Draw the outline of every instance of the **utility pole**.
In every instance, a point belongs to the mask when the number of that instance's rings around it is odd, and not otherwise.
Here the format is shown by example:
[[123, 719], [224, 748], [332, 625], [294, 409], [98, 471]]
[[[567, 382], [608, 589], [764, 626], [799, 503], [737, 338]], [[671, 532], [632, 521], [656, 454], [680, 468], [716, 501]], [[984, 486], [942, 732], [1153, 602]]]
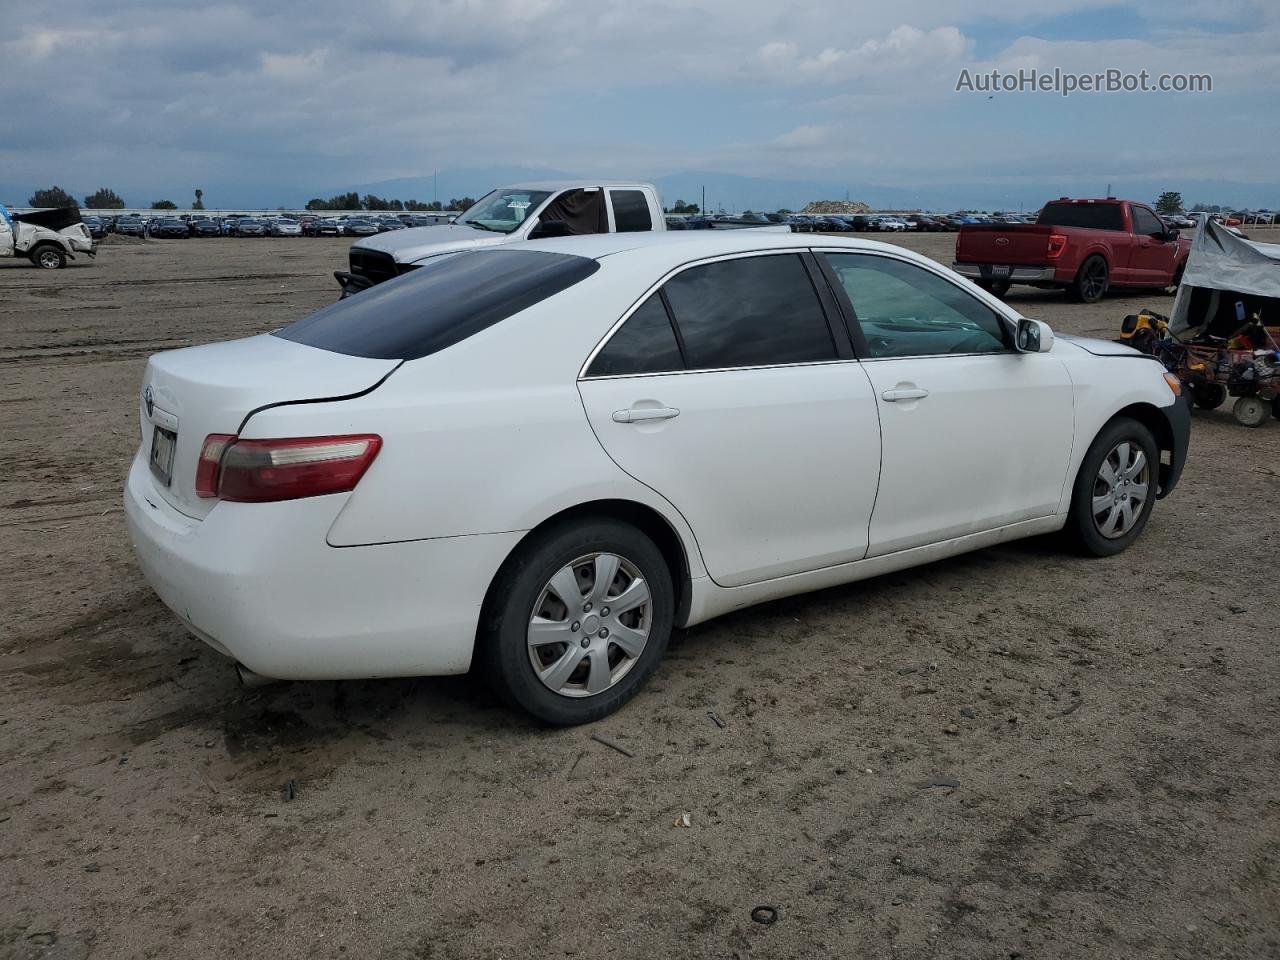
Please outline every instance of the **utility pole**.
[[703, 215], [706, 215], [707, 211], [706, 204], [706, 198], [705, 185], [702, 185], [701, 192], [701, 199], [700, 210]]
[[433, 170], [433, 203], [439, 202], [438, 201], [437, 178], [438, 170]]

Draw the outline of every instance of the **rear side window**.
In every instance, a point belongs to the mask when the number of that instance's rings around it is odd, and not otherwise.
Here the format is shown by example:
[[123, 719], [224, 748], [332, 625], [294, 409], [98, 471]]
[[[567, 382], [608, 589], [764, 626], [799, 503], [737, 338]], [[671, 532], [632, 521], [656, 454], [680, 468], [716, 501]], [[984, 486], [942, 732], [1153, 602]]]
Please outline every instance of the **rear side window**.
[[610, 197], [613, 207], [616, 232], [644, 232], [653, 229], [647, 198], [643, 191], [635, 190], [610, 190]]
[[614, 334], [592, 363], [586, 376], [614, 376], [682, 370], [684, 366], [677, 341], [669, 317], [659, 294], [654, 294], [632, 314]]
[[1036, 223], [1043, 225], [1123, 231], [1124, 225], [1121, 207], [1118, 203], [1095, 204], [1054, 202], [1045, 205]]
[[277, 337], [330, 351], [364, 358], [413, 360], [438, 352], [540, 302], [591, 276], [600, 266], [595, 260], [572, 255], [524, 250], [469, 251], [435, 258], [417, 269], [342, 300], [273, 333]]
[[689, 268], [671, 279], [664, 288], [682, 338], [689, 369], [704, 369], [835, 360], [836, 348], [818, 297], [800, 255], [786, 254], [733, 259]]

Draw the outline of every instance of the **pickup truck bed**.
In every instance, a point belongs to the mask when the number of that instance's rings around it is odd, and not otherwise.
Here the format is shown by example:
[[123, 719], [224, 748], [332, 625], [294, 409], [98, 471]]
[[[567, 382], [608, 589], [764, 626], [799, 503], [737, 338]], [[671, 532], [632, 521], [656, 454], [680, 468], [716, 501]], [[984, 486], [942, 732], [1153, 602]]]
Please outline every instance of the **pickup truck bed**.
[[1072, 200], [1064, 198], [1045, 205], [1036, 224], [965, 224], [957, 235], [954, 269], [997, 295], [1003, 295], [1012, 283], [1064, 288], [1075, 300], [1096, 302], [1109, 288], [1162, 288], [1177, 284], [1191, 245], [1142, 204], [1119, 200]]

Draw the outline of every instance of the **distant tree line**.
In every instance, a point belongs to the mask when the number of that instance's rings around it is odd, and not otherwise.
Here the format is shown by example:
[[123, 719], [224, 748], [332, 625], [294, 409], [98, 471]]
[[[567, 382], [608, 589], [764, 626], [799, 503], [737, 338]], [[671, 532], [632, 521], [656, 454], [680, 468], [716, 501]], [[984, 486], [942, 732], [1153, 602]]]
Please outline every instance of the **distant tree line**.
[[325, 198], [311, 198], [304, 207], [308, 210], [385, 211], [402, 211], [419, 212], [467, 209], [476, 202], [472, 197], [452, 198], [446, 206], [439, 201], [424, 202], [414, 199], [404, 200], [383, 198], [373, 194], [360, 195], [353, 191]]

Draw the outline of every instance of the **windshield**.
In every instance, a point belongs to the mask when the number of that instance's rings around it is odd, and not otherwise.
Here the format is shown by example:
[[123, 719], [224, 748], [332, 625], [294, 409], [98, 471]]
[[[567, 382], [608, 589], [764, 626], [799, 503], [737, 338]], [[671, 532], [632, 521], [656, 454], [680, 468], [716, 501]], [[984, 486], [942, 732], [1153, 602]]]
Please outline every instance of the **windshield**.
[[456, 222], [481, 229], [510, 234], [519, 227], [527, 217], [542, 205], [551, 194], [547, 191], [537, 191], [505, 189], [494, 191], [479, 201], [458, 218]]

